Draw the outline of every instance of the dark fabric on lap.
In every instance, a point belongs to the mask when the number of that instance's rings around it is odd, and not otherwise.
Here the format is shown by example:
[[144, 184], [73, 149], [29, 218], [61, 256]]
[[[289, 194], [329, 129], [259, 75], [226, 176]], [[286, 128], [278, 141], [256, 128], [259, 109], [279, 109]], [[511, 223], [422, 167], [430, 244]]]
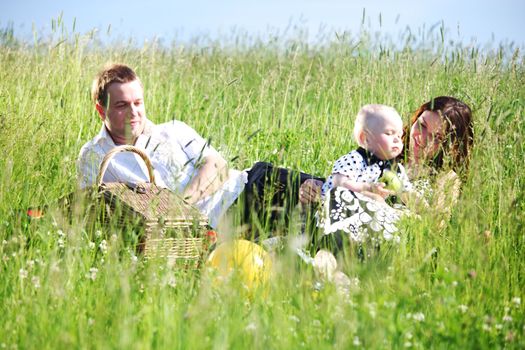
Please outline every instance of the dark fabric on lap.
[[270, 162], [257, 162], [248, 172], [248, 181], [243, 192], [242, 199], [244, 202], [244, 218], [245, 223], [249, 223], [253, 219], [252, 215], [256, 215], [260, 222], [268, 222], [271, 229], [275, 228], [278, 224], [287, 224], [289, 215], [293, 209], [299, 202], [299, 188], [302, 183], [309, 179], [322, 179], [306, 173], [273, 166]]

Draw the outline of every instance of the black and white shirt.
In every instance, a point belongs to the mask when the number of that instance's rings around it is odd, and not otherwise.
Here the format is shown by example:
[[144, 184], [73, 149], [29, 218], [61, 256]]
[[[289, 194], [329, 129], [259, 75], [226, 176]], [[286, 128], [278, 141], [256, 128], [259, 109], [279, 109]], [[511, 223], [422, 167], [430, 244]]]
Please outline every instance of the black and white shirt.
[[333, 175], [337, 174], [346, 175], [349, 179], [358, 183], [377, 183], [379, 179], [382, 175], [384, 170], [388, 169], [397, 173], [397, 175], [402, 182], [404, 191], [408, 191], [412, 190], [412, 185], [409, 180], [404, 167], [399, 163], [394, 160], [382, 160], [373, 154], [361, 147], [356, 150], [352, 151], [338, 159], [335, 163], [331, 174], [323, 185], [322, 190], [323, 197], [329, 191], [333, 188]]

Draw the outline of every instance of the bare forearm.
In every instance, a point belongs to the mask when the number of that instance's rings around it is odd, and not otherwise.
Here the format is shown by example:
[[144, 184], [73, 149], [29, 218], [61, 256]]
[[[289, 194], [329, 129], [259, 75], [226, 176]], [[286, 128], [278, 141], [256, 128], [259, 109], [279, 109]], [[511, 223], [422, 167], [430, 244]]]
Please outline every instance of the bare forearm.
[[352, 180], [346, 176], [341, 174], [334, 174], [333, 177], [333, 187], [343, 187], [355, 192], [359, 192], [368, 191], [372, 192], [373, 190], [371, 185], [367, 183], [359, 183], [355, 181]]
[[205, 158], [203, 164], [198, 169], [197, 175], [193, 178], [185, 189], [183, 193], [184, 198], [190, 203], [194, 203], [216, 192], [224, 183], [228, 178], [228, 169], [226, 161], [219, 155], [215, 156], [210, 156]]
[[392, 191], [385, 189], [383, 183], [367, 183], [357, 182], [344, 175], [340, 174], [334, 174], [333, 179], [333, 183], [334, 187], [343, 187], [348, 189], [354, 192], [360, 193], [370, 197], [376, 200], [380, 197], [383, 200], [387, 198], [390, 195], [394, 194]]

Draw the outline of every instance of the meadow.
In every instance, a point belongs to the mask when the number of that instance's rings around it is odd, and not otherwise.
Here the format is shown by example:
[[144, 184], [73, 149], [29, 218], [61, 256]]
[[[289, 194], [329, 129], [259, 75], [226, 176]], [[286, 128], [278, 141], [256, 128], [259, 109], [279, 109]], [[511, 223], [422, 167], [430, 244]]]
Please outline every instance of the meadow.
[[[369, 32], [328, 34], [317, 44], [308, 43], [301, 35], [260, 39], [238, 35], [223, 41], [197, 40], [192, 44], [148, 42], [140, 45], [126, 40], [104, 45], [95, 33], [78, 34], [67, 30], [58, 22], [51, 36], [35, 36], [33, 41], [17, 39], [9, 27], [0, 31], [0, 267], [0, 348], [14, 349], [99, 348], [259, 349], [336, 348], [436, 348], [525, 348], [525, 178], [522, 165], [525, 152], [525, 83], [523, 51], [510, 42], [488, 46], [455, 43], [439, 28], [417, 33], [404, 32], [401, 41]], [[101, 125], [89, 95], [92, 78], [108, 62], [125, 62], [135, 69], [144, 83], [147, 116], [156, 123], [177, 119], [186, 122], [204, 136], [239, 170], [261, 160], [326, 177], [334, 161], [355, 146], [352, 136], [353, 118], [362, 104], [381, 103], [396, 107], [406, 122], [418, 105], [438, 95], [456, 96], [471, 106], [475, 119], [475, 144], [469, 172], [463, 184], [461, 196], [445, 228], [430, 216], [406, 227], [401, 244], [384, 258], [363, 263], [352, 259], [341, 261], [341, 267], [355, 283], [349, 294], [340, 294], [330, 282], [316, 288], [316, 273], [289, 249], [273, 256], [274, 273], [268, 290], [257, 291], [247, 298], [242, 285], [233, 282], [218, 289], [197, 271], [175, 269], [160, 261], [147, 261], [115, 231], [109, 232], [75, 223], [68, 225], [48, 217], [31, 223], [18, 215], [27, 207], [52, 202], [76, 187], [76, 158], [81, 146], [97, 133]]]

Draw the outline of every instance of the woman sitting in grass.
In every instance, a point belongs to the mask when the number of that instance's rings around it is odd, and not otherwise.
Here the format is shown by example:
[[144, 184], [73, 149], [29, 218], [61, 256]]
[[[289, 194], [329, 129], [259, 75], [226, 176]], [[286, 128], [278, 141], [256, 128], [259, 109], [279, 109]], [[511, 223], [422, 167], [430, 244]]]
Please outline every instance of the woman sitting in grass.
[[[452, 97], [440, 96], [422, 105], [412, 116], [410, 127], [405, 130], [404, 140], [405, 150], [399, 160], [406, 161], [407, 173], [417, 191], [425, 197], [434, 213], [439, 213], [441, 227], [445, 224], [458, 197], [460, 182], [468, 167], [469, 153], [473, 140], [472, 114], [470, 109], [464, 102]], [[317, 239], [322, 246], [328, 242], [331, 248], [336, 251], [342, 248], [344, 240], [356, 241], [356, 237], [367, 238], [391, 238], [397, 230], [395, 224], [398, 219], [390, 220], [384, 219], [391, 217], [392, 208], [386, 205], [384, 198], [379, 194], [368, 191], [366, 199], [361, 196], [339, 196], [337, 200], [325, 201], [323, 212], [328, 213], [330, 225], [323, 224]], [[307, 204], [319, 201], [323, 183], [317, 180], [309, 180], [300, 187], [300, 199], [302, 203]], [[362, 259], [367, 253], [360, 249], [358, 253]], [[373, 245], [380, 242], [367, 242]], [[332, 192], [338, 191], [336, 187]]]

